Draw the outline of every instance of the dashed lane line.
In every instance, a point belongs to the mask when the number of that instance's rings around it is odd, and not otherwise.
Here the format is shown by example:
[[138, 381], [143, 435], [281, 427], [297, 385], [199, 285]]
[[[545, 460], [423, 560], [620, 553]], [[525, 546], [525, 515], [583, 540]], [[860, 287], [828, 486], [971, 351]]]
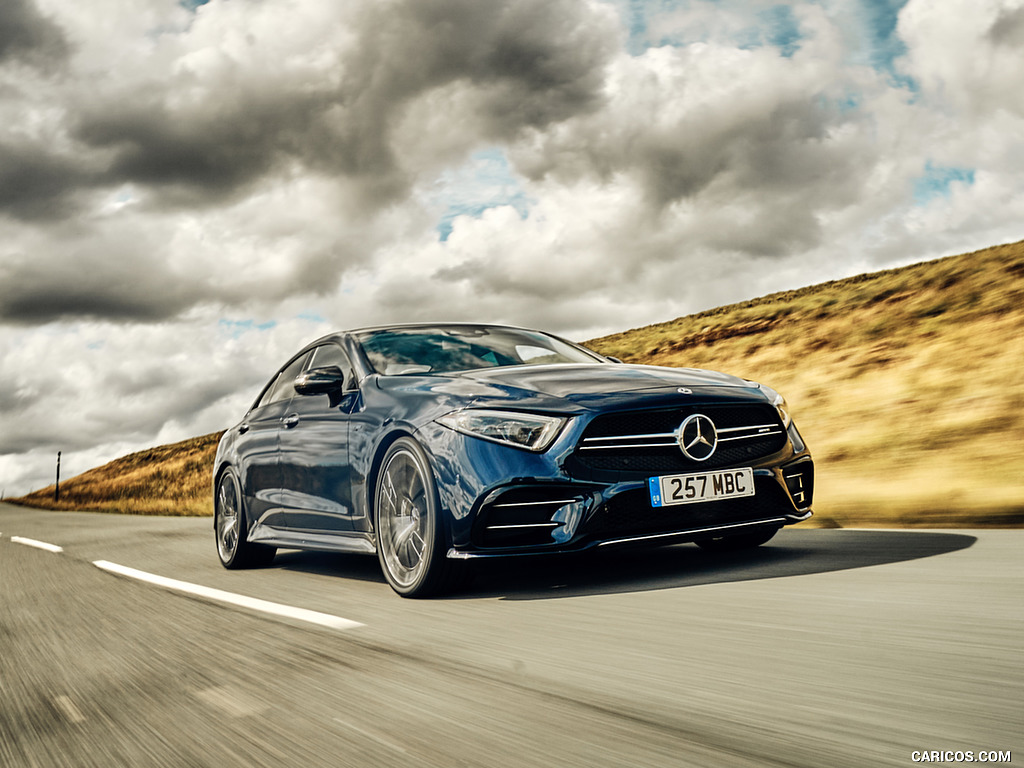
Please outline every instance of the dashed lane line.
[[33, 539], [16, 536], [11, 536], [11, 541], [17, 543], [55, 553], [59, 553], [63, 552], [63, 548], [53, 544]]
[[65, 695], [60, 695], [53, 698], [54, 703], [56, 706], [69, 722], [76, 724], [84, 722], [85, 718], [79, 709], [69, 697]]
[[364, 626], [362, 623], [332, 615], [263, 600], [160, 576], [102, 560], [92, 562], [95, 566], [106, 571], [149, 583], [169, 589], [194, 595], [218, 602], [234, 605], [269, 614], [298, 620], [338, 630], [346, 630]]

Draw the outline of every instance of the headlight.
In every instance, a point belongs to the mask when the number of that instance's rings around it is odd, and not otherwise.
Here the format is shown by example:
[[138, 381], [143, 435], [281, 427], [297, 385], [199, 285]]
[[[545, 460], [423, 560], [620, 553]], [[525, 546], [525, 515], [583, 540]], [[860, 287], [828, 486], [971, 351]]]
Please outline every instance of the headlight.
[[491, 441], [537, 452], [545, 451], [557, 436], [566, 422], [566, 418], [506, 411], [475, 409], [455, 411], [438, 418], [436, 422], [459, 432]]
[[788, 428], [792, 421], [787, 402], [783, 396], [772, 388], [762, 384], [758, 384], [759, 388], [764, 392], [778, 412], [782, 420], [784, 427]]

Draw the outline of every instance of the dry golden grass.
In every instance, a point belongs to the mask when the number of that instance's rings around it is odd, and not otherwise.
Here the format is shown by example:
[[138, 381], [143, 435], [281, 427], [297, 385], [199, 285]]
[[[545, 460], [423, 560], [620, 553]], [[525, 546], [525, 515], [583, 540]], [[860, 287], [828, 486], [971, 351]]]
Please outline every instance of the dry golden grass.
[[799, 426], [815, 456], [818, 470], [814, 525], [1001, 526], [1024, 524], [1024, 242], [778, 294], [587, 342], [590, 347], [630, 362], [718, 369], [767, 383], [786, 394]]
[[213, 514], [212, 485], [212, 469], [217, 446], [223, 431], [131, 454], [60, 483], [60, 502], [54, 502], [54, 485], [41, 489], [21, 498], [9, 500], [15, 503], [49, 509], [82, 510], [131, 514], [197, 516]]
[[[594, 340], [587, 345], [628, 362], [718, 369], [764, 382], [785, 393], [817, 462], [816, 516], [809, 524], [831, 526], [1019, 526], [1024, 524], [1024, 246], [1023, 242], [782, 293]], [[54, 506], [52, 485], [16, 501], [37, 506], [143, 514], [212, 515], [211, 470], [220, 432], [127, 456], [62, 483], [60, 503]]]

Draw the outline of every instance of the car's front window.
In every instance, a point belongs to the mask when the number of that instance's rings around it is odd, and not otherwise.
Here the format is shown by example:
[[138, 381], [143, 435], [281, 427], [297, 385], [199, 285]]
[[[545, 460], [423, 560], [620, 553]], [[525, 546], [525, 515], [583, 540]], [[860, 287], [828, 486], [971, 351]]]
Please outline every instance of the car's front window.
[[603, 358], [545, 334], [518, 329], [486, 326], [433, 326], [383, 329], [358, 333], [356, 337], [370, 362], [378, 373], [393, 375], [423, 373], [444, 373], [504, 366], [558, 363], [587, 363], [604, 362]]

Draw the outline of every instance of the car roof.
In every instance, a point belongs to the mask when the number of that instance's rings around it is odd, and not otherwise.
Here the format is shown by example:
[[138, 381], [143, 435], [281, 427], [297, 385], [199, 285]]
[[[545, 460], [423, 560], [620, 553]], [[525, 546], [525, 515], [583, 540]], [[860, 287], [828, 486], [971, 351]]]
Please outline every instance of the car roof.
[[505, 324], [458, 321], [459, 322], [435, 321], [433, 322], [418, 322], [385, 324], [335, 331], [317, 339], [306, 345], [307, 347], [333, 340], [338, 341], [346, 336], [360, 333], [404, 329], [443, 327], [477, 327], [519, 330], [552, 335], [546, 332], [519, 326]]

